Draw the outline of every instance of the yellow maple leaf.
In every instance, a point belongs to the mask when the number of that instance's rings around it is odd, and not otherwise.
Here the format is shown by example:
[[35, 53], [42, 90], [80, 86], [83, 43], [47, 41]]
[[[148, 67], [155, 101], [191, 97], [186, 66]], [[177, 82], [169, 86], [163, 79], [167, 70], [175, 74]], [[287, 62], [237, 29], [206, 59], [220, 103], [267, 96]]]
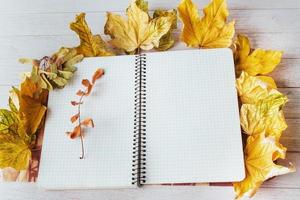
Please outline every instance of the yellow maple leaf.
[[226, 23], [227, 18], [229, 14], [225, 0], [212, 0], [210, 4], [203, 10], [204, 14], [203, 18], [200, 18], [197, 6], [190, 0], [182, 0], [178, 7], [179, 15], [184, 24], [183, 29], [181, 35], [181, 40], [186, 43], [188, 47], [207, 48], [218, 48], [227, 47], [231, 46], [233, 37], [235, 32], [234, 27], [234, 21], [227, 24]]
[[269, 96], [264, 99], [259, 101], [254, 104], [243, 104], [240, 111], [241, 125], [245, 133], [249, 135], [254, 135], [263, 133], [267, 136], [274, 136], [276, 139], [278, 141], [282, 133], [287, 127], [282, 111], [282, 107], [287, 101], [287, 97], [280, 93], [275, 90], [276, 92], [269, 94]]
[[285, 149], [280, 146], [273, 137], [265, 137], [264, 134], [259, 134], [254, 137], [248, 137], [247, 143], [244, 151], [245, 153], [245, 159], [246, 175], [245, 179], [240, 182], [233, 183], [234, 188], [236, 195], [236, 199], [240, 199], [244, 195], [246, 194], [250, 196], [253, 196], [262, 183], [266, 180], [272, 177], [293, 172], [295, 171], [295, 167], [290, 163], [289, 167], [278, 165], [274, 163], [274, 155], [275, 153], [277, 158], [285, 158]]
[[20, 90], [14, 88], [14, 91], [17, 93], [19, 105], [19, 117], [22, 123], [25, 133], [28, 135], [34, 134], [39, 127], [45, 114], [46, 110], [46, 106], [44, 106], [45, 103], [47, 99], [48, 91], [44, 90], [39, 87], [38, 83], [28, 78], [26, 78], [24, 82], [21, 85]]
[[242, 102], [242, 103], [251, 104], [256, 102], [267, 97], [271, 91], [274, 92], [277, 87], [274, 81], [271, 77], [263, 76], [251, 76], [246, 72], [243, 71], [240, 76], [236, 81], [236, 87], [238, 91], [239, 96]]
[[269, 76], [256, 76], [256, 78], [257, 78], [266, 84], [267, 88], [272, 89], [277, 89], [277, 86], [273, 78]]
[[248, 74], [252, 75], [263, 74], [267, 74], [273, 71], [278, 64], [280, 63], [282, 55], [282, 51], [271, 50], [255, 49], [256, 50], [251, 49], [249, 40], [246, 36], [242, 35], [238, 35], [237, 39], [235, 43], [235, 51], [234, 55], [235, 59], [235, 63], [237, 67], [238, 70], [243, 70], [247, 72]]
[[135, 4], [142, 10], [145, 12], [148, 12], [148, 2], [143, 0], [135, 0]]
[[128, 53], [135, 53], [135, 51], [139, 51], [139, 49], [148, 50], [159, 46], [159, 42], [162, 36], [166, 34], [170, 29], [172, 25], [172, 17], [168, 16], [163, 16], [152, 19], [149, 17], [148, 13], [144, 11], [136, 5], [136, 2], [132, 1], [132, 2], [126, 11], [129, 20], [126, 20], [119, 15], [108, 12], [107, 15], [107, 20], [105, 26], [105, 34], [111, 35], [112, 40], [109, 42], [115, 47], [121, 49]]
[[[17, 112], [16, 111], [14, 106], [12, 110], [0, 109], [0, 168], [12, 167], [18, 170], [26, 169], [28, 167], [29, 161], [31, 157], [31, 152], [29, 147], [31, 142], [31, 137], [27, 136], [22, 129], [23, 127], [21, 123]], [[11, 99], [8, 103], [12, 104]]]
[[0, 133], [0, 168], [11, 167], [15, 168], [17, 170], [22, 170], [27, 169], [31, 156], [31, 151], [29, 147], [29, 143], [23, 138], [22, 139], [19, 135], [10, 133], [11, 134], [6, 134]]
[[175, 39], [173, 36], [172, 31], [177, 28], [177, 12], [175, 9], [171, 10], [163, 10], [157, 9], [159, 10], [155, 10], [153, 14], [153, 18], [155, 18], [163, 16], [170, 16], [168, 17], [172, 18], [172, 25], [170, 29], [166, 34], [162, 36], [159, 42], [159, 46], [155, 49], [162, 51], [166, 50], [172, 47], [175, 43]]
[[5, 109], [0, 109], [0, 133], [3, 134], [7, 134], [13, 131], [13, 132], [17, 132], [19, 120], [18, 121], [17, 114], [15, 112]]
[[71, 29], [77, 33], [80, 39], [80, 44], [77, 48], [76, 46], [77, 54], [81, 54], [85, 56], [86, 57], [109, 56], [113, 55], [115, 54], [108, 50], [105, 43], [102, 39], [100, 35], [93, 35], [85, 19], [85, 13], [80, 13], [80, 14], [76, 16], [76, 21], [70, 24], [70, 29]]

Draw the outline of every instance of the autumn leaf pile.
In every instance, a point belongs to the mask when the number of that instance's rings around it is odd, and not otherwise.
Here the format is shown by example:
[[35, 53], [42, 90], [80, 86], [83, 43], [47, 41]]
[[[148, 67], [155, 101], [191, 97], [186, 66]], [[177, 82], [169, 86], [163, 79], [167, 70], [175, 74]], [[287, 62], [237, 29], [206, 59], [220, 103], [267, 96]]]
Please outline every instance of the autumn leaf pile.
[[283, 132], [287, 127], [282, 108], [288, 100], [287, 97], [278, 91], [274, 80], [269, 76], [264, 76], [268, 73], [272, 72], [276, 66], [280, 63], [282, 52], [278, 51], [258, 49], [251, 49], [249, 41], [247, 37], [239, 34], [235, 43], [235, 63], [238, 71], [241, 71], [240, 77], [237, 79], [236, 84], [239, 96], [242, 103], [240, 114], [241, 125], [244, 133], [248, 136], [244, 152], [245, 156], [246, 178], [242, 181], [233, 184], [238, 199], [246, 193], [252, 197], [261, 184], [266, 180], [272, 177], [288, 173], [295, 171], [295, 167], [291, 164], [287, 167], [275, 164], [277, 159], [285, 159], [287, 149], [280, 142], [280, 138]]
[[36, 133], [40, 127], [42, 121], [46, 110], [46, 103], [48, 92], [40, 87], [38, 83], [28, 78], [26, 78], [24, 82], [21, 84], [20, 89], [13, 88], [11, 97], [9, 99], [9, 109], [0, 109], [0, 168], [12, 167], [18, 170], [23, 170], [28, 167], [31, 156], [31, 151], [34, 146], [34, 144], [36, 137]]
[[[280, 62], [282, 55], [281, 51], [258, 49], [252, 49], [248, 37], [238, 34], [234, 43], [235, 33], [235, 21], [228, 21], [229, 12], [225, 0], [212, 0], [203, 10], [203, 15], [199, 14], [197, 6], [190, 0], [180, 0], [177, 10], [155, 10], [152, 17], [149, 13], [148, 2], [141, 0], [131, 1], [124, 17], [107, 11], [107, 18], [103, 32], [111, 38], [106, 43], [99, 34], [93, 34], [85, 19], [85, 12], [77, 15], [75, 21], [70, 24], [70, 29], [77, 33], [80, 41], [78, 46], [71, 48], [63, 47], [57, 52], [51, 56], [46, 56], [41, 59], [20, 59], [20, 62], [32, 65], [32, 71], [24, 74], [24, 78], [19, 89], [13, 88], [9, 102], [9, 109], [0, 109], [0, 168], [11, 167], [19, 170], [27, 169], [31, 156], [38, 130], [43, 124], [43, 120], [46, 110], [46, 100], [48, 92], [55, 88], [63, 88], [72, 77], [76, 69], [75, 65], [85, 57], [108, 56], [119, 54], [136, 54], [153, 49], [161, 51], [167, 50], [175, 45], [175, 40], [173, 33], [177, 28], [177, 11], [183, 25], [179, 39], [191, 48], [233, 48], [237, 77], [236, 86], [241, 103], [240, 115], [241, 125], [245, 139], [244, 156], [245, 160], [246, 176], [244, 180], [233, 184], [237, 200], [245, 195], [252, 196], [265, 180], [275, 176], [295, 171], [294, 165], [282, 166], [275, 162], [279, 159], [284, 159], [287, 149], [280, 142], [280, 138], [283, 132], [287, 127], [282, 109], [288, 100], [286, 96], [279, 92], [275, 82], [268, 74], [273, 71]], [[83, 97], [89, 94], [96, 80], [104, 74], [101, 70], [94, 74], [93, 81], [83, 80], [82, 83], [87, 90], [76, 93], [81, 99], [70, 103], [79, 108], [78, 113], [71, 117], [72, 123], [77, 123], [73, 131], [68, 133], [69, 138], [82, 138], [81, 126], [93, 126], [93, 121], [89, 118], [80, 120], [80, 107]]]
[[128, 18], [126, 21], [122, 16], [108, 12], [107, 15], [107, 20], [104, 28], [104, 32], [112, 38], [109, 42], [111, 44], [115, 47], [124, 51], [129, 54], [133, 54], [138, 53], [142, 50], [150, 50], [154, 48], [161, 50], [166, 50], [173, 46], [175, 41], [172, 35], [172, 30], [177, 27], [177, 21], [176, 10], [159, 10], [155, 10], [152, 18], [148, 13], [148, 3], [142, 0], [132, 1], [132, 2], [126, 11]]

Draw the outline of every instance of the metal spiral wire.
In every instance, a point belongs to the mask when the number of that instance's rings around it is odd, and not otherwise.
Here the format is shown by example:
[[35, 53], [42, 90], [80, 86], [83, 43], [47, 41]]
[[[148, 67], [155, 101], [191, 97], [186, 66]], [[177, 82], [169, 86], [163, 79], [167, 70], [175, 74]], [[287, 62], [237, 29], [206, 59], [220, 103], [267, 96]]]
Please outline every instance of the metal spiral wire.
[[135, 64], [135, 100], [134, 104], [135, 108], [134, 113], [134, 130], [133, 148], [132, 171], [132, 184], [140, 187], [141, 186], [146, 183], [146, 54], [140, 54], [136, 55]]

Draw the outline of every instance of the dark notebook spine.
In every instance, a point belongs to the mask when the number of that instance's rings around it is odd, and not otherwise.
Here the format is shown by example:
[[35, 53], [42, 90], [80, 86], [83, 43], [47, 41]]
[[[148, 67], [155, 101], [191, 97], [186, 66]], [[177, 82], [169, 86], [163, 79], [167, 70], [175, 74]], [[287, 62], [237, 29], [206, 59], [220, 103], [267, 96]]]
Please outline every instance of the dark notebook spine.
[[146, 54], [140, 54], [136, 55], [135, 62], [135, 100], [134, 104], [135, 108], [134, 113], [134, 128], [133, 147], [132, 180], [132, 184], [139, 187], [146, 183], [146, 178]]

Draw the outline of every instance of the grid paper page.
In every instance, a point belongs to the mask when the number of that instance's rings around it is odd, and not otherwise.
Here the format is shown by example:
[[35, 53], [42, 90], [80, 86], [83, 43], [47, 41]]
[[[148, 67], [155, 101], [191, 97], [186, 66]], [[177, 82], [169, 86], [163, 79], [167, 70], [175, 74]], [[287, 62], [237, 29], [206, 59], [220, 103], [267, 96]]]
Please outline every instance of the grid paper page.
[[[42, 153], [40, 171], [38, 179], [38, 184], [47, 189], [103, 188], [116, 187], [131, 187], [132, 153], [134, 113], [134, 56], [119, 56], [116, 57], [88, 58], [78, 65], [78, 70], [70, 83], [62, 90], [56, 90], [50, 93]], [[105, 74], [96, 84], [90, 96], [84, 98], [84, 103], [81, 108], [82, 118], [91, 117], [94, 121], [96, 127], [86, 129], [84, 141], [85, 151], [85, 158], [82, 160], [78, 159], [81, 154], [81, 146], [79, 138], [74, 140], [69, 139], [64, 132], [73, 130], [73, 126], [69, 120], [72, 115], [76, 113], [77, 107], [71, 106], [70, 101], [79, 99], [75, 92], [82, 88], [81, 84], [81, 80], [85, 78], [90, 79], [97, 68], [104, 68]]]
[[235, 80], [233, 58], [231, 50], [227, 49], [212, 49], [208, 50], [190, 50], [147, 54], [147, 144], [147, 184], [170, 183], [213, 182], [237, 181], [244, 178], [244, 166], [237, 96], [235, 88]]

